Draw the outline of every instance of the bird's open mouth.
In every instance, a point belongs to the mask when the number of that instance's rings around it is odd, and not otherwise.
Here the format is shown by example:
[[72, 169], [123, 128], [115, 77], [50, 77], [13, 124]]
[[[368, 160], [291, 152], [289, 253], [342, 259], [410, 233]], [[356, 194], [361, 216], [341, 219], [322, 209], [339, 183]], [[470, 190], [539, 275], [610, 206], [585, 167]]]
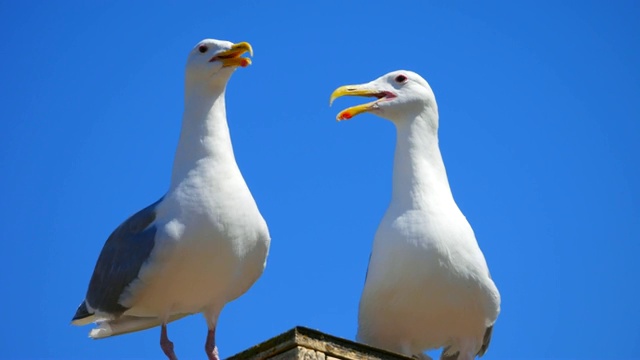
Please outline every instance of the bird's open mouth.
[[225, 67], [236, 66], [245, 67], [251, 64], [251, 59], [247, 58], [241, 56], [246, 53], [249, 53], [249, 56], [253, 56], [253, 52], [252, 48], [250, 44], [246, 42], [242, 42], [233, 45], [229, 50], [222, 51], [218, 53], [209, 60], [209, 62], [219, 61], [222, 62], [224, 68]]
[[364, 112], [374, 111], [379, 109], [379, 103], [385, 101], [389, 101], [397, 97], [397, 95], [390, 91], [382, 91], [370, 89], [363, 85], [349, 85], [340, 87], [333, 92], [330, 99], [330, 106], [336, 98], [344, 96], [353, 96], [374, 97], [378, 100], [348, 108], [340, 112], [337, 116], [338, 121], [351, 119], [353, 117]]

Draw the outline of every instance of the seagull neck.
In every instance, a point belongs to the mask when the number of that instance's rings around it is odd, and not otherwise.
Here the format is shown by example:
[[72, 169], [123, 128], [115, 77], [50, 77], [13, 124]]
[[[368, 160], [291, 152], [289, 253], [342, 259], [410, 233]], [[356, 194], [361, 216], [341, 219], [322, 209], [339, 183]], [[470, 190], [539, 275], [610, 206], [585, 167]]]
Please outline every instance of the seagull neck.
[[226, 117], [225, 94], [224, 87], [213, 93], [210, 89], [199, 91], [186, 92], [181, 131], [173, 166], [172, 185], [178, 184], [180, 180], [187, 176], [188, 172], [196, 167], [198, 163], [205, 159], [211, 159], [216, 162], [230, 163], [235, 164], [235, 160]]
[[392, 203], [397, 203], [413, 209], [433, 206], [442, 206], [444, 202], [453, 201], [445, 168], [439, 148], [437, 130], [437, 113], [426, 111], [419, 115], [414, 119], [396, 122], [397, 135], [392, 183]]

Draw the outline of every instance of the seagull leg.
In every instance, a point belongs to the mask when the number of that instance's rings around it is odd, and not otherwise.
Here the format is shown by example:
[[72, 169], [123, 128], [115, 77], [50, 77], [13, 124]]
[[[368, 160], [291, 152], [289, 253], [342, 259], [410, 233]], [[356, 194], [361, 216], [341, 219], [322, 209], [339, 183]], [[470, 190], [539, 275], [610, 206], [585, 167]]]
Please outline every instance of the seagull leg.
[[205, 345], [205, 350], [209, 360], [220, 360], [219, 357], [217, 346], [215, 344], [215, 328], [208, 330], [208, 332], [207, 337]]
[[214, 304], [206, 308], [203, 312], [203, 314], [207, 322], [208, 332], [205, 344], [205, 351], [207, 355], [208, 360], [220, 360], [218, 351], [217, 347], [215, 343], [215, 335], [217, 324], [217, 320], [220, 313], [222, 307]]
[[161, 328], [161, 332], [160, 345], [164, 353], [167, 357], [170, 360], [177, 360], [177, 357], [174, 352], [174, 346], [173, 342], [170, 341], [167, 335], [167, 327], [165, 323], [163, 323]]

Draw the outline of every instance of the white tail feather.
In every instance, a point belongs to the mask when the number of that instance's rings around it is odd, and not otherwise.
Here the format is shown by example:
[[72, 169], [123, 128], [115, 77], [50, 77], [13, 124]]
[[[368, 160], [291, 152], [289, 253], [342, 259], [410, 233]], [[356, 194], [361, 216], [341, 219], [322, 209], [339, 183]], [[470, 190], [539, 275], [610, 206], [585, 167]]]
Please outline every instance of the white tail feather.
[[[88, 336], [93, 339], [99, 339], [147, 329], [161, 325], [163, 321], [159, 318], [148, 318], [129, 316], [122, 316], [115, 320], [98, 321], [96, 328], [91, 330]], [[167, 322], [170, 322], [181, 318], [189, 314], [172, 315]]]
[[72, 325], [78, 326], [82, 326], [87, 325], [91, 323], [96, 322], [97, 319], [96, 319], [95, 315], [92, 315], [87, 317], [75, 320], [72, 320]]

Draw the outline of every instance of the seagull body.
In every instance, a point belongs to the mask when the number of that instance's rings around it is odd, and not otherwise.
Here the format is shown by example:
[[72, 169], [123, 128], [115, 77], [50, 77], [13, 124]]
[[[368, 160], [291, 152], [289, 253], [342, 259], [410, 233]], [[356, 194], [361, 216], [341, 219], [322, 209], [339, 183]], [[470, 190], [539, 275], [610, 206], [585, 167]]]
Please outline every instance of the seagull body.
[[339, 87], [333, 94], [331, 101], [340, 96], [377, 96], [377, 101], [345, 109], [338, 116], [338, 120], [348, 119], [364, 112], [372, 112], [395, 123], [397, 134], [393, 171], [391, 202], [374, 237], [373, 247], [359, 309], [358, 340], [366, 343], [410, 356], [429, 358], [423, 352], [430, 349], [444, 347], [441, 359], [470, 360], [486, 351], [490, 342], [492, 329], [500, 310], [500, 295], [490, 276], [486, 262], [470, 225], [456, 204], [452, 195], [438, 144], [438, 112], [434, 94], [426, 81], [417, 74], [409, 71], [395, 71], [366, 84]]
[[236, 164], [226, 118], [225, 93], [227, 81], [238, 66], [247, 66], [251, 60], [239, 56], [252, 50], [249, 44], [206, 39], [200, 42], [191, 52], [187, 61], [185, 85], [185, 107], [180, 137], [175, 157], [169, 190], [160, 200], [135, 214], [118, 227], [107, 240], [99, 257], [86, 295], [72, 321], [76, 326], [96, 322], [98, 326], [89, 333], [94, 340], [162, 325], [161, 347], [169, 359], [176, 358], [166, 332], [166, 323], [194, 313], [203, 313], [209, 329], [205, 346], [209, 359], [219, 358], [215, 342], [215, 330], [218, 317], [224, 305], [245, 293], [263, 272], [270, 242], [268, 228]]

